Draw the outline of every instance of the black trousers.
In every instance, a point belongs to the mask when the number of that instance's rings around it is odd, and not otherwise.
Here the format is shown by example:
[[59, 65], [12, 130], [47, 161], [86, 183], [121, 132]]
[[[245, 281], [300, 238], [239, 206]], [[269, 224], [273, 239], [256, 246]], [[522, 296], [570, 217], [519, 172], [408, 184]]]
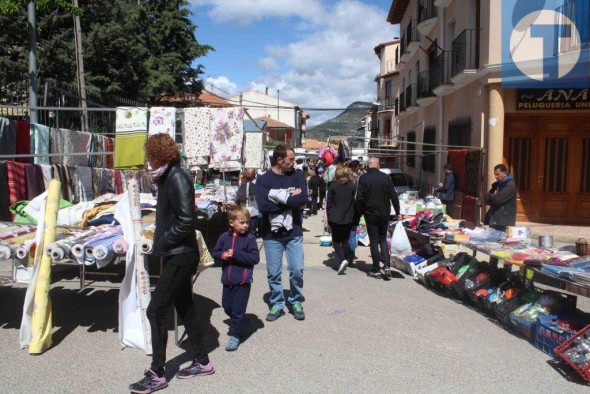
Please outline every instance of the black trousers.
[[235, 337], [240, 338], [240, 334], [247, 323], [246, 314], [247, 305], [249, 300], [251, 285], [249, 284], [245, 284], [243, 285], [236, 285], [232, 286], [226, 285], [223, 286], [222, 301], [222, 306], [225, 312], [230, 318], [232, 322], [229, 329], [229, 335]]
[[316, 215], [318, 211], [318, 196], [316, 195], [311, 195], [310, 198], [311, 199], [310, 204], [310, 210], [309, 214], [312, 215]]
[[340, 263], [345, 260], [352, 260], [353, 253], [350, 247], [349, 241], [350, 235], [353, 225], [352, 223], [343, 225], [329, 222], [331, 228], [332, 236], [332, 245], [338, 258]]
[[319, 195], [319, 201], [318, 208], [323, 209], [324, 198], [326, 193], [325, 189], [324, 191], [320, 190]]
[[[147, 311], [147, 316], [151, 327], [152, 345], [153, 351], [151, 368], [154, 370], [163, 371], [166, 360], [166, 348], [168, 337], [168, 333], [166, 325], [166, 316], [170, 307], [174, 305], [178, 314], [184, 323], [188, 338], [195, 353], [195, 359], [202, 364], [209, 364], [208, 355], [203, 342], [203, 330], [198, 320], [196, 309], [193, 303], [192, 276], [196, 271], [197, 265], [198, 253], [191, 253], [169, 256], [165, 257], [164, 267], [151, 298]], [[174, 263], [183, 263], [190, 260], [191, 264], [179, 265]]]
[[390, 267], [390, 257], [387, 242], [387, 231], [389, 222], [388, 218], [372, 217], [366, 215], [365, 217], [370, 244], [371, 255], [373, 263], [373, 269], [380, 269], [380, 262], [384, 263], [385, 267]]
[[255, 236], [256, 238], [258, 235], [258, 226], [259, 222], [258, 215], [256, 216], [251, 216], [250, 220], [249, 221], [249, 232]]

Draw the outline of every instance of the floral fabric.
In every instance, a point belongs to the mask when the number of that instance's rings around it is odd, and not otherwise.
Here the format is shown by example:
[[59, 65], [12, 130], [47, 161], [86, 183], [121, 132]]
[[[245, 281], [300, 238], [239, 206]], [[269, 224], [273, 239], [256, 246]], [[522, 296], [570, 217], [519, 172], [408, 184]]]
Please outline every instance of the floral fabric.
[[254, 168], [258, 169], [263, 167], [264, 156], [262, 143], [263, 139], [262, 140], [263, 134], [261, 133], [245, 133], [245, 140], [243, 153], [244, 155], [244, 164], [245, 168]]
[[163, 133], [170, 135], [175, 140], [176, 120], [176, 109], [172, 107], [152, 107], [150, 110], [150, 115], [148, 135], [151, 136], [156, 134]]
[[210, 119], [209, 108], [186, 108], [184, 111], [184, 126], [185, 132], [184, 141], [185, 139], [184, 148], [188, 164], [190, 167], [207, 165], [209, 156], [210, 144]]

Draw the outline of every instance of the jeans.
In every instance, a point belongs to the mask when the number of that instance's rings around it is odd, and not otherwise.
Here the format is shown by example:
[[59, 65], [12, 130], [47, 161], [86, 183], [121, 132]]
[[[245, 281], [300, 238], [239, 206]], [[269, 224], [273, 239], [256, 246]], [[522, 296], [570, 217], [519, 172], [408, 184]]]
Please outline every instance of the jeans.
[[350, 233], [348, 242], [353, 256], [355, 255], [356, 247], [357, 247], [356, 230], [357, 226], [353, 225], [352, 229]]
[[370, 247], [374, 270], [380, 268], [380, 262], [384, 263], [385, 267], [390, 267], [390, 260], [389, 249], [387, 243], [387, 231], [389, 222], [388, 218], [373, 217], [365, 216], [366, 220], [367, 230], [370, 242]]
[[345, 260], [351, 261], [353, 253], [350, 248], [349, 241], [351, 231], [352, 223], [344, 225], [337, 224], [330, 221], [330, 225], [332, 232], [332, 244], [340, 263], [341, 263]]
[[242, 285], [236, 285], [232, 286], [228, 285], [223, 285], [222, 302], [222, 306], [225, 312], [230, 318], [232, 322], [229, 329], [229, 335], [234, 337], [239, 338], [241, 333], [247, 322], [246, 315], [246, 310], [250, 294], [251, 285], [249, 283]]
[[196, 271], [197, 264], [179, 265], [173, 263], [187, 260], [196, 261], [198, 257], [196, 253], [167, 256], [163, 270], [151, 298], [147, 311], [147, 315], [151, 329], [153, 351], [151, 369], [163, 371], [166, 360], [166, 348], [168, 337], [166, 318], [169, 309], [174, 304], [177, 312], [183, 322], [190, 342], [195, 353], [195, 359], [204, 365], [209, 362], [208, 355], [203, 342], [203, 330], [198, 320], [196, 309], [193, 303], [192, 276]]
[[303, 286], [304, 255], [303, 250], [303, 237], [296, 237], [286, 240], [264, 240], [264, 246], [267, 264], [267, 275], [270, 291], [270, 305], [282, 308], [286, 305], [283, 293], [283, 288], [281, 276], [282, 270], [282, 262], [283, 252], [286, 251], [287, 263], [289, 272], [290, 292], [288, 299], [289, 303], [301, 302], [303, 298], [302, 292]]

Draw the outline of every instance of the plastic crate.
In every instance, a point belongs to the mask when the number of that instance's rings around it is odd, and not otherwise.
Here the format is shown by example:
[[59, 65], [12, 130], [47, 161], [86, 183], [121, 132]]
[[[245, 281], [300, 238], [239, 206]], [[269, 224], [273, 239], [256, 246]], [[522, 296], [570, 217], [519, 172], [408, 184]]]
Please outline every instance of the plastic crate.
[[533, 342], [536, 330], [537, 320], [533, 321], [525, 319], [519, 316], [514, 315], [510, 315], [510, 320], [514, 329], [519, 333]]
[[488, 277], [484, 278], [486, 279], [481, 280], [471, 288], [466, 290], [466, 292], [469, 298], [473, 302], [477, 304], [479, 304], [481, 300], [480, 301], [480, 297], [476, 296], [476, 292], [482, 289], [487, 289], [491, 287], [491, 279]]
[[512, 326], [510, 319], [510, 314], [519, 307], [524, 304], [519, 297], [514, 297], [510, 299], [505, 299], [500, 302], [496, 304], [494, 311], [496, 318], [502, 323], [508, 326]]
[[586, 362], [585, 364], [579, 365], [576, 364], [571, 360], [564, 354], [574, 346], [573, 342], [575, 338], [585, 336], [586, 332], [590, 331], [590, 325], [588, 325], [578, 332], [578, 333], [555, 348], [555, 353], [559, 358], [573, 369], [577, 373], [587, 382], [590, 383], [590, 363]]
[[554, 358], [556, 358], [555, 348], [576, 334], [575, 332], [563, 330], [551, 323], [557, 320], [559, 316], [553, 315], [548, 316], [543, 316], [539, 317], [537, 324], [533, 343], [535, 347], [541, 350]]

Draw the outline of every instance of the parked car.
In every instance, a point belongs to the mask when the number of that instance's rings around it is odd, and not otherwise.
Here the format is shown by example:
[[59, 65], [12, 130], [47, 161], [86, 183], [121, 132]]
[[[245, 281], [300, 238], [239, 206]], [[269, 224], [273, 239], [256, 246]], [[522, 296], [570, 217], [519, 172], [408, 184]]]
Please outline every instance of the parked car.
[[380, 171], [384, 173], [389, 175], [394, 185], [395, 189], [398, 194], [404, 193], [410, 190], [414, 190], [413, 178], [409, 175], [403, 172], [399, 169], [395, 169], [381, 168]]
[[307, 160], [306, 156], [300, 155], [296, 155], [295, 158], [295, 169], [303, 170], [304, 168], [305, 165], [306, 167]]

